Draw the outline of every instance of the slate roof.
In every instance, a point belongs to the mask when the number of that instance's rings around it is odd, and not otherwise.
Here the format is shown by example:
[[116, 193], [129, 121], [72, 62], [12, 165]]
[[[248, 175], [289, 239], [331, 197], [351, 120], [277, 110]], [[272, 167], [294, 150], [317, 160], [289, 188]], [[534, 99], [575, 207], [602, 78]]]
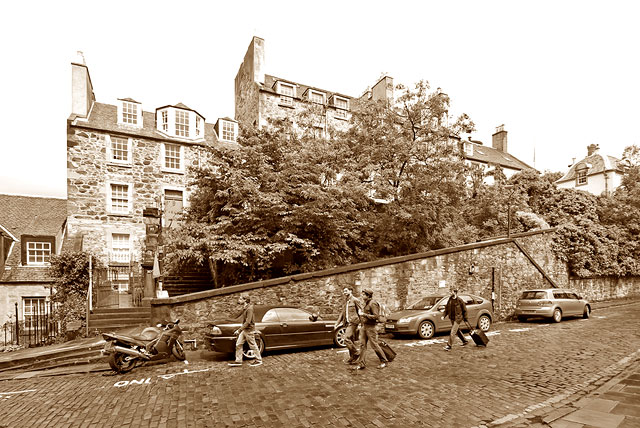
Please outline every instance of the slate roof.
[[[123, 125], [117, 123], [117, 106], [108, 104], [96, 102], [95, 101], [87, 120], [77, 119], [73, 114], [69, 119], [73, 121], [73, 126], [81, 128], [104, 131], [134, 137], [140, 137], [173, 142], [188, 145], [233, 145], [233, 143], [224, 142], [219, 140], [213, 124], [205, 122], [204, 126], [205, 134], [205, 140], [194, 140], [169, 136], [164, 134], [156, 129], [155, 113], [151, 112], [143, 111], [143, 127], [139, 128]], [[185, 105], [183, 108], [189, 109]]]
[[[17, 267], [20, 263], [21, 246], [20, 237], [26, 235], [55, 236], [59, 234], [65, 223], [67, 215], [67, 199], [0, 194], [0, 225], [18, 240], [14, 245], [6, 265]], [[19, 272], [14, 268], [11, 272], [0, 272], [0, 281], [31, 280], [46, 280], [48, 276], [45, 269], [30, 268], [29, 273]]]
[[353, 99], [354, 97], [331, 91], [307, 85], [302, 84], [286, 79], [279, 78], [272, 75], [265, 74], [265, 81], [263, 85], [262, 89], [268, 92], [277, 93], [274, 86], [277, 81], [281, 81], [283, 82], [292, 84], [297, 86], [296, 93], [296, 98], [300, 99], [310, 88], [316, 91], [326, 93], [326, 99], [329, 100], [331, 96], [336, 95], [349, 99]]
[[510, 154], [491, 147], [490, 147], [473, 143], [473, 154], [469, 155], [463, 152], [464, 157], [469, 160], [489, 164], [499, 165], [502, 167], [516, 170], [533, 169], [532, 167]]
[[588, 156], [571, 166], [567, 173], [555, 182], [558, 183], [576, 180], [577, 170], [582, 168], [588, 164], [592, 165], [587, 172], [587, 176], [590, 176], [602, 173], [606, 171], [616, 171], [622, 173], [621, 164], [621, 160], [615, 157], [596, 153]]

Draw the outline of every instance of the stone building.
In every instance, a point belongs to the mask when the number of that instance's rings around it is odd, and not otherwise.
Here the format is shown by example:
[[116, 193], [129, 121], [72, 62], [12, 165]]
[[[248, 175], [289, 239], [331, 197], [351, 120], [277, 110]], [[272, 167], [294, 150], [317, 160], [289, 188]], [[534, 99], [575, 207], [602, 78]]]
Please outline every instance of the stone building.
[[[355, 97], [278, 77], [265, 73], [265, 43], [262, 38], [253, 37], [235, 79], [235, 118], [241, 123], [261, 127], [266, 125], [269, 119], [288, 119], [297, 124], [306, 118], [310, 121], [306, 125], [317, 128], [320, 135], [325, 135], [330, 129], [341, 130], [347, 129]], [[393, 79], [385, 75], [369, 90], [363, 96], [376, 100], [393, 99]]]
[[[181, 103], [162, 105], [151, 111], [144, 111], [139, 101], [125, 97], [118, 99], [116, 106], [96, 101], [88, 68], [83, 61], [72, 63], [72, 111], [67, 124], [67, 166], [68, 234], [70, 239], [82, 239], [81, 248], [99, 257], [107, 266], [129, 266], [142, 261], [142, 255], [148, 230], [143, 219], [144, 212], [160, 212], [163, 227], [170, 227], [178, 222], [180, 215], [189, 202], [189, 167], [205, 163], [207, 146], [220, 145], [235, 146], [238, 130], [237, 122], [230, 118], [219, 118], [213, 123], [207, 122], [201, 113]], [[126, 272], [120, 277], [113, 277], [111, 283], [122, 293], [128, 293], [128, 276]]]
[[621, 183], [623, 172], [623, 165], [621, 160], [615, 157], [606, 155], [599, 153], [599, 145], [592, 144], [587, 147], [587, 156], [579, 161], [572, 163], [565, 175], [555, 182], [557, 188], [572, 188], [578, 190], [583, 190], [596, 195], [606, 194], [607, 195], [611, 194]]
[[54, 281], [49, 272], [49, 262], [51, 255], [60, 253], [64, 239], [66, 216], [66, 199], [0, 194], [0, 327], [7, 322], [14, 322], [17, 314], [18, 320], [29, 326], [35, 318], [49, 314], [50, 308], [49, 299]]

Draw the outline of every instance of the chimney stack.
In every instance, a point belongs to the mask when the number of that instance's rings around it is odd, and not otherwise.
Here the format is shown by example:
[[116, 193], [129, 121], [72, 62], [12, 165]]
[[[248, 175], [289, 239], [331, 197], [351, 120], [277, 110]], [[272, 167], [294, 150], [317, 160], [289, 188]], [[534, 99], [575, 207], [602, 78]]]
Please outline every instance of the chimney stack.
[[373, 87], [371, 90], [372, 98], [375, 101], [380, 100], [393, 101], [394, 95], [394, 91], [393, 78], [389, 76], [384, 75]]
[[588, 154], [587, 156], [591, 156], [598, 153], [599, 149], [599, 145], [597, 144], [589, 144], [591, 145], [587, 146]]
[[81, 51], [77, 51], [78, 57], [76, 62], [72, 62], [72, 109], [71, 113], [83, 117], [87, 117], [95, 99], [95, 97], [88, 69], [85, 63], [84, 56]]
[[504, 123], [496, 128], [495, 132], [492, 136], [492, 146], [493, 148], [502, 152], [507, 153], [507, 131], [504, 130]]

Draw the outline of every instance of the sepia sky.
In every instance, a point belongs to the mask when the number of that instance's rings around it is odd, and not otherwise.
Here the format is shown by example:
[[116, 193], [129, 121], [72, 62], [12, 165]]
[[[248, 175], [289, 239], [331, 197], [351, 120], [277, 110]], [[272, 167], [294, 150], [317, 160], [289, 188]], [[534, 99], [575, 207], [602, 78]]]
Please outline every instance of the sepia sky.
[[83, 51], [98, 102], [114, 103], [117, 98], [130, 97], [142, 103], [145, 111], [154, 111], [156, 107], [181, 102], [203, 115], [209, 123], [234, 114], [234, 78], [253, 35], [265, 39], [266, 74], [358, 97], [385, 72], [397, 83], [412, 84], [423, 78], [450, 95], [453, 114], [468, 113], [478, 128], [472, 137], [489, 145], [496, 125], [506, 125], [509, 152], [540, 171], [565, 171], [573, 158], [584, 158], [588, 144], [600, 144], [601, 153], [619, 157], [626, 146], [640, 143], [640, 28], [640, 3], [629, 1], [310, 1], [244, 1], [228, 2], [198, 1], [61, 1], [12, 2], [4, 6], [0, 23], [1, 52], [0, 85], [3, 130], [0, 140], [0, 193], [66, 197], [66, 123], [71, 107], [71, 62], [77, 60], [76, 51]]

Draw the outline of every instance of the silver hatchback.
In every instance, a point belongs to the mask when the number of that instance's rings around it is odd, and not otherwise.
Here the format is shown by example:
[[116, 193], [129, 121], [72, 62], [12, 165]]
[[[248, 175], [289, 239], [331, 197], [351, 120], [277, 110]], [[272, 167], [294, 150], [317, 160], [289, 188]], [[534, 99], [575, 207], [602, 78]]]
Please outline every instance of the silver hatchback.
[[560, 322], [563, 318], [575, 316], [580, 316], [584, 318], [589, 318], [591, 311], [590, 303], [572, 290], [552, 288], [550, 289], [533, 289], [523, 291], [517, 303], [515, 313], [519, 321], [524, 321], [530, 318], [539, 317], [550, 318], [555, 322]]

